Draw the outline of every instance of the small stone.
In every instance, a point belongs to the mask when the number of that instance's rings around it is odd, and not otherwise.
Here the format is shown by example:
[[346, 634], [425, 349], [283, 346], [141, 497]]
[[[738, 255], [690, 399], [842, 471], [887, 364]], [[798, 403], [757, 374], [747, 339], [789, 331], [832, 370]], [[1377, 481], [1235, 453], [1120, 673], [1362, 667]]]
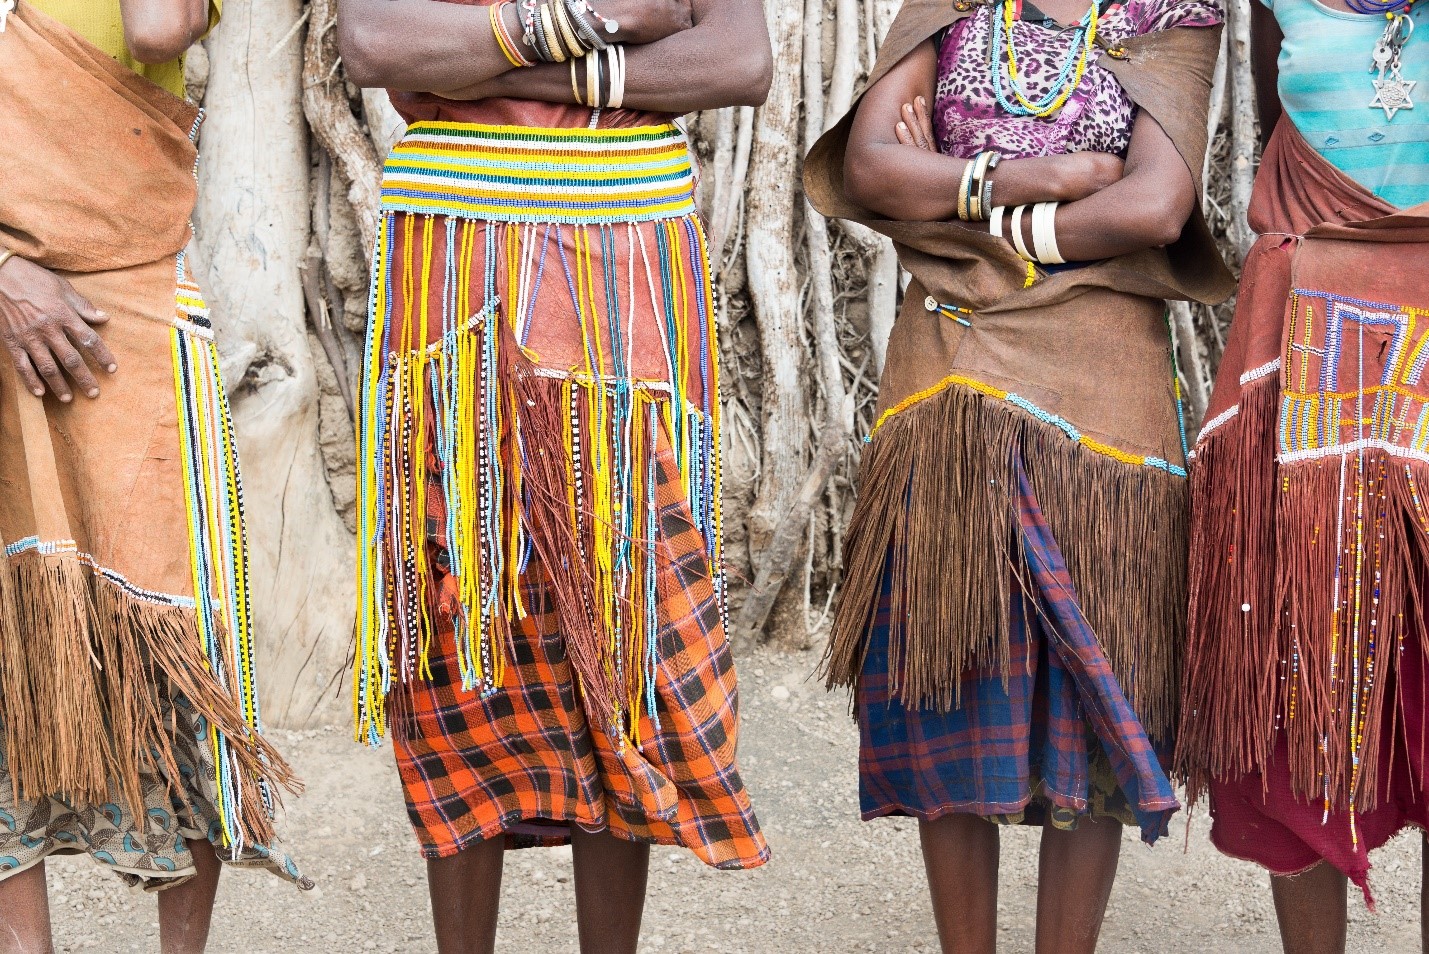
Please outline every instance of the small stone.
[[776, 685], [771, 690], [771, 694], [774, 699], [780, 701], [787, 701], [790, 697], [790, 692], [788, 688], [782, 685]]

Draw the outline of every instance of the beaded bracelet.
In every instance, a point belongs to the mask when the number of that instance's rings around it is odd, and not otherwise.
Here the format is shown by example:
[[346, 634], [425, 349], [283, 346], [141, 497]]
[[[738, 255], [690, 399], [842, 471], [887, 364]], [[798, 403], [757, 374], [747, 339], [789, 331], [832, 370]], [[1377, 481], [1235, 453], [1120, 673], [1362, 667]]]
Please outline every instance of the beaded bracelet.
[[572, 23], [580, 40], [586, 48], [592, 51], [600, 51], [606, 49], [609, 45], [592, 21], [590, 15], [593, 11], [584, 0], [565, 0], [565, 5]]

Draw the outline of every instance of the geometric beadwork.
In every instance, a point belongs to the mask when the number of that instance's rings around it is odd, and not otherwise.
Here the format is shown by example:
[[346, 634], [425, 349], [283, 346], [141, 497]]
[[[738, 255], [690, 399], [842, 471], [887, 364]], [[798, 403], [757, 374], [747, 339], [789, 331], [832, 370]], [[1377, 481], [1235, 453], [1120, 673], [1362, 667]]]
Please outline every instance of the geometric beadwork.
[[1429, 388], [1425, 387], [1424, 374], [1429, 352], [1429, 309], [1344, 298], [1323, 291], [1294, 290], [1285, 347], [1279, 430], [1279, 458], [1281, 463], [1379, 448], [1396, 457], [1429, 460]]

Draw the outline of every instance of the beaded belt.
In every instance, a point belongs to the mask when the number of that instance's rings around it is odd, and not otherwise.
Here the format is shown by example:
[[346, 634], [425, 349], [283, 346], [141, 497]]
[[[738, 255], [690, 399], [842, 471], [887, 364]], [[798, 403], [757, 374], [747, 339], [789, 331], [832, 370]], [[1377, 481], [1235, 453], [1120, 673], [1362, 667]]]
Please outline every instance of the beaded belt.
[[652, 221], [686, 216], [695, 213], [693, 172], [687, 138], [677, 126], [665, 125], [618, 129], [564, 129], [435, 122], [415, 122], [387, 160], [384, 171], [382, 211], [452, 216], [510, 223], [553, 223], [577, 225]]

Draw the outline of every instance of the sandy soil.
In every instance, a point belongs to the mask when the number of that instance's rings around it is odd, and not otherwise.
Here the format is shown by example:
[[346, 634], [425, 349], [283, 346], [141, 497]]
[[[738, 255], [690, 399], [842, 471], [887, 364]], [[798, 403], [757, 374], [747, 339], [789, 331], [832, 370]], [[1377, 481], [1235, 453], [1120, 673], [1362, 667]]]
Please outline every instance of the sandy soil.
[[[936, 948], [914, 823], [889, 819], [866, 825], [857, 819], [856, 734], [841, 698], [828, 696], [808, 678], [817, 659], [759, 650], [741, 657], [744, 715], [741, 756], [746, 776], [776, 860], [754, 873], [708, 871], [684, 851], [655, 848], [643, 948], [655, 952], [934, 952]], [[348, 742], [345, 729], [275, 735], [308, 781], [308, 795], [290, 805], [285, 826], [290, 849], [319, 888], [304, 895], [269, 875], [229, 873], [222, 887], [211, 950], [220, 954], [304, 954], [308, 952], [431, 952], [423, 863], [416, 853], [389, 751], [368, 751]], [[1219, 856], [1207, 842], [1208, 820], [1202, 813], [1187, 840], [1183, 817], [1160, 847], [1148, 850], [1129, 833], [1101, 947], [1108, 954], [1188, 954], [1211, 951], [1271, 954], [1278, 951], [1266, 876], [1254, 867]], [[156, 951], [153, 900], [130, 893], [83, 858], [53, 860], [49, 873], [60, 951]], [[533, 954], [576, 951], [568, 848], [508, 854], [499, 948]], [[1411, 953], [1418, 949], [1419, 838], [1404, 836], [1376, 856], [1377, 916], [1352, 899], [1351, 952]], [[1018, 828], [1005, 832], [1001, 882], [1002, 952], [1031, 952], [1038, 833]]]

